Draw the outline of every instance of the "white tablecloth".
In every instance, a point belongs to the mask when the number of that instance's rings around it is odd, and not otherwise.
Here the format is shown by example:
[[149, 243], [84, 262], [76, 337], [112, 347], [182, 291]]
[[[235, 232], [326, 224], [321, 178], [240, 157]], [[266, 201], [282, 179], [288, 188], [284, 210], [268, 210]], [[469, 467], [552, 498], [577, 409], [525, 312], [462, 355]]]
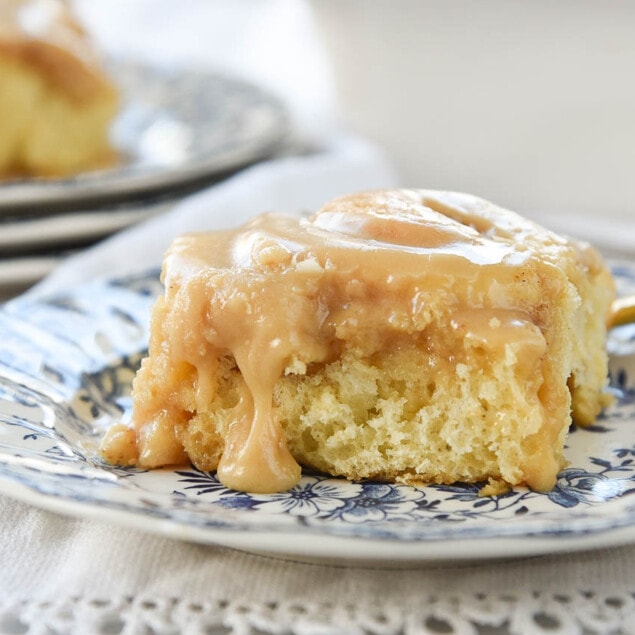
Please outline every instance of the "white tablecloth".
[[178, 542], [100, 522], [69, 519], [0, 497], [2, 584], [0, 607], [0, 633], [52, 633], [198, 634], [267, 634], [292, 633], [301, 635], [352, 634], [411, 635], [427, 633], [475, 634], [480, 633], [633, 633], [635, 628], [635, 547], [458, 567], [375, 570], [294, 563], [225, 549]]

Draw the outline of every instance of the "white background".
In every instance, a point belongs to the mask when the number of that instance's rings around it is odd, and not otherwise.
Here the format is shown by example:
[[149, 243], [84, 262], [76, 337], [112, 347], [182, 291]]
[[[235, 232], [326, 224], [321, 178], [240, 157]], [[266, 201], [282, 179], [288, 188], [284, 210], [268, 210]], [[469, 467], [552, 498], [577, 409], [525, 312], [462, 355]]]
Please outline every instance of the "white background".
[[635, 237], [635, 4], [616, 0], [450, 0], [178, 0], [76, 0], [81, 14], [106, 51], [160, 62], [213, 67], [246, 76], [272, 88], [288, 102], [300, 131], [319, 137], [339, 126], [377, 140], [396, 164], [405, 186], [468, 191], [543, 220], [562, 213], [568, 225], [594, 215], [633, 220], [633, 243]]

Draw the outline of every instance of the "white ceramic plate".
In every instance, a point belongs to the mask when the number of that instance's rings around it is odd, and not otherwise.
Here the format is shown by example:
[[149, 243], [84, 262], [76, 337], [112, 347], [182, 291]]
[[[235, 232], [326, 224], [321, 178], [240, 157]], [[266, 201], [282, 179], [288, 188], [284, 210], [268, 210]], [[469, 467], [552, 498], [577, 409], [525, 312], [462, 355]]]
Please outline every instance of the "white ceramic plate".
[[17, 208], [40, 208], [54, 210], [60, 206], [114, 199], [166, 190], [226, 173], [271, 155], [280, 145], [287, 131], [287, 116], [279, 101], [263, 90], [246, 82], [209, 72], [175, 69], [160, 69], [126, 63], [113, 64], [112, 74], [122, 90], [122, 105], [112, 130], [113, 143], [121, 156], [120, 163], [108, 169], [84, 173], [69, 179], [30, 179], [5, 182], [0, 186], [0, 215], [14, 213]]
[[28, 253], [33, 254], [46, 250], [83, 246], [170, 209], [176, 202], [172, 199], [144, 200], [135, 202], [112, 205], [101, 208], [41, 216], [11, 217], [0, 221], [0, 256]]
[[124, 228], [170, 209], [175, 203], [173, 199], [159, 198], [108, 206], [102, 209], [72, 212], [41, 216], [11, 217], [0, 220], [0, 303], [14, 297], [39, 281], [49, 273], [76, 249], [90, 244]]
[[[145, 349], [149, 308], [159, 290], [156, 272], [141, 277], [97, 283], [41, 301], [14, 300], [0, 314], [0, 492], [55, 511], [108, 520], [180, 539], [220, 545], [296, 559], [392, 566], [516, 557], [629, 543], [635, 540], [635, 329], [621, 329], [610, 343], [614, 354], [611, 372], [619, 401], [592, 429], [572, 429], [566, 454], [571, 466], [562, 471], [554, 491], [543, 495], [520, 487], [500, 497], [478, 498], [476, 485], [413, 487], [365, 482], [360, 484], [308, 473], [291, 491], [272, 495], [253, 495], [226, 490], [212, 474], [189, 467], [151, 471], [117, 468], [101, 463], [94, 450], [105, 428], [128, 413], [130, 383]], [[615, 268], [622, 290], [635, 291], [635, 265], [622, 265]]]

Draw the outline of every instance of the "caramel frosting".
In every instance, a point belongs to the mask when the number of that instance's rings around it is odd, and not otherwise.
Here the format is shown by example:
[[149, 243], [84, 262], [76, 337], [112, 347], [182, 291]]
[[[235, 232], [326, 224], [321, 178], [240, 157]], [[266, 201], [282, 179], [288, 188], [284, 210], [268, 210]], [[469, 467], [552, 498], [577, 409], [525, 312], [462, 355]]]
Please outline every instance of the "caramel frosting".
[[[203, 409], [213, 396], [219, 357], [232, 355], [246, 385], [227, 435], [217, 471], [220, 480], [229, 488], [255, 492], [274, 492], [289, 488], [300, 479], [300, 468], [289, 452], [273, 411], [273, 389], [281, 375], [310, 372], [311, 365], [334, 361], [345, 347], [367, 357], [412, 339], [449, 365], [457, 362], [457, 341], [486, 350], [489, 355], [505, 355], [510, 345], [531, 378], [546, 348], [544, 316], [533, 309], [542, 303], [540, 284], [532, 297], [517, 293], [517, 285], [546, 274], [557, 280], [563, 275], [552, 263], [536, 257], [537, 249], [555, 255], [566, 246], [562, 239], [518, 216], [471, 196], [439, 192], [399, 190], [364, 194], [337, 199], [310, 218], [265, 214], [235, 230], [185, 235], [176, 240], [165, 257], [163, 275], [165, 290], [161, 348], [173, 368], [183, 363], [196, 370], [198, 408]], [[152, 404], [135, 404], [136, 446], [133, 457], [129, 438], [118, 428], [110, 443], [117, 446], [116, 435], [125, 440], [109, 454], [125, 455], [122, 460], [150, 467], [183, 460], [183, 448], [172, 441], [172, 454], [151, 439], [158, 428], [157, 413], [170, 420], [169, 396], [156, 395]], [[429, 307], [443, 305], [452, 324], [435, 324]], [[546, 433], [554, 440], [562, 427], [559, 421]]]
[[110, 92], [114, 90], [103, 74], [88, 41], [85, 33], [73, 18], [64, 3], [59, 0], [0, 0], [0, 53], [35, 68], [72, 98], [81, 101], [105, 90]]

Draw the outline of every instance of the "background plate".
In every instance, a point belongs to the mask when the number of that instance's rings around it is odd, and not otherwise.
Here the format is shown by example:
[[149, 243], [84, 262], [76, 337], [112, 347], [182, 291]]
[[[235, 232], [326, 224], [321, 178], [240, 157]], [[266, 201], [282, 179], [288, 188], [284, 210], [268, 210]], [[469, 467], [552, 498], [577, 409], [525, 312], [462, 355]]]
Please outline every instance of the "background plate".
[[21, 254], [34, 254], [52, 250], [86, 245], [132, 225], [169, 210], [179, 201], [171, 198], [159, 198], [126, 203], [87, 210], [81, 210], [44, 216], [23, 214], [0, 221], [0, 257]]
[[287, 131], [287, 118], [285, 110], [277, 99], [263, 90], [249, 83], [214, 73], [152, 68], [128, 63], [113, 64], [111, 75], [121, 88], [123, 104], [112, 129], [113, 142], [121, 157], [121, 163], [109, 169], [88, 172], [66, 179], [33, 179], [4, 182], [0, 188], [0, 214], [13, 213], [17, 207], [41, 208], [45, 211], [72, 204], [86, 204], [136, 195], [154, 193], [226, 173], [270, 155], [281, 145]]
[[[619, 402], [590, 429], [572, 428], [566, 455], [572, 464], [560, 474], [555, 490], [545, 495], [519, 487], [500, 497], [479, 498], [475, 485], [415, 487], [366, 482], [358, 483], [307, 473], [291, 491], [267, 496], [239, 493], [224, 488], [213, 475], [190, 467], [149, 471], [103, 465], [94, 451], [106, 426], [129, 415], [129, 386], [146, 347], [149, 308], [160, 290], [157, 271], [143, 276], [96, 283], [40, 301], [16, 300], [6, 305], [0, 316], [0, 492], [53, 510], [104, 519], [177, 538], [221, 545], [297, 559], [391, 566], [517, 557], [635, 542], [635, 391], [632, 353], [620, 354], [635, 341], [635, 330], [624, 327], [611, 342], [614, 354], [611, 372]], [[635, 267], [627, 264], [614, 267], [622, 292], [635, 291]]]

